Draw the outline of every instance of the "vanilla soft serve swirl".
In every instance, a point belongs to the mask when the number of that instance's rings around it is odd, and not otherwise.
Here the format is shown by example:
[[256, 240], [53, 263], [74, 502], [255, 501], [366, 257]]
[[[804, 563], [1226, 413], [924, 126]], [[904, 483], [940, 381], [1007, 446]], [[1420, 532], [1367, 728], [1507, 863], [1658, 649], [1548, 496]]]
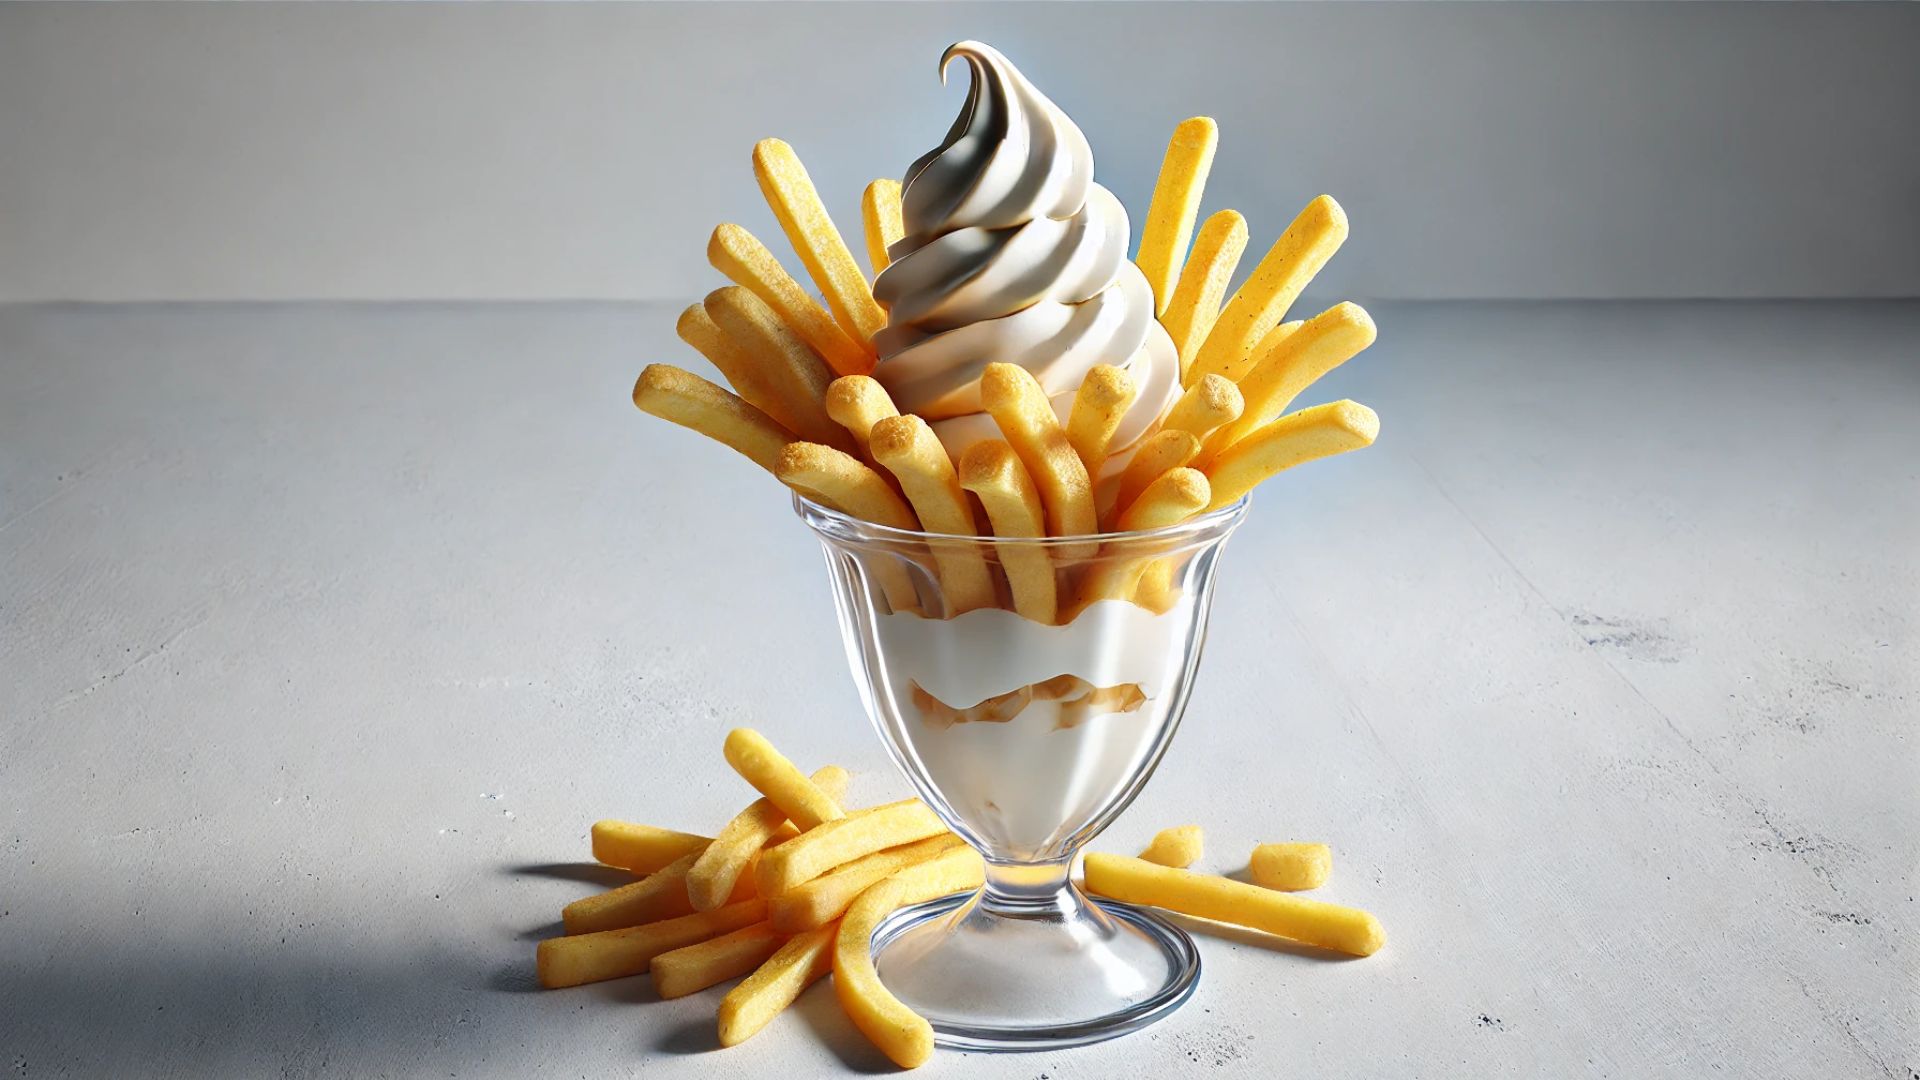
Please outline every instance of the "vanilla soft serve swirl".
[[1116, 454], [1143, 438], [1179, 391], [1177, 353], [1155, 318], [1151, 287], [1127, 256], [1130, 223], [1118, 199], [1094, 181], [1091, 149], [1079, 128], [993, 48], [972, 40], [952, 46], [941, 59], [942, 78], [955, 57], [969, 62], [973, 80], [964, 106], [941, 146], [912, 164], [903, 183], [904, 237], [889, 248], [891, 264], [876, 280], [874, 295], [888, 313], [888, 326], [874, 338], [881, 360], [875, 372], [900, 409], [926, 417], [956, 457], [972, 442], [998, 433], [981, 408], [978, 380], [987, 363], [1018, 363], [1034, 374], [1064, 420], [1085, 372], [1099, 363], [1118, 365], [1131, 373], [1139, 394], [1115, 433], [1112, 448]]

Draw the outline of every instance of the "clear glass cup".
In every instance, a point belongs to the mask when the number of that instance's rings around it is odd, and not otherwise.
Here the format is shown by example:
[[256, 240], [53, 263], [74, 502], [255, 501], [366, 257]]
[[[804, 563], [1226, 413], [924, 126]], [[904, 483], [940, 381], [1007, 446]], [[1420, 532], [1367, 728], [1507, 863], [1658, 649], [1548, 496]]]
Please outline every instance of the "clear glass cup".
[[[878, 928], [874, 940], [877, 968], [890, 991], [930, 1021], [940, 1045], [979, 1050], [1049, 1049], [1098, 1041], [1137, 1029], [1179, 1008], [1196, 986], [1201, 962], [1188, 934], [1148, 911], [1086, 896], [1069, 877], [1077, 852], [1126, 808], [1148, 780], [1180, 722], [1204, 643], [1216, 565], [1226, 540], [1246, 516], [1246, 500], [1162, 530], [1086, 537], [1007, 540], [929, 534], [875, 526], [796, 496], [795, 509], [823, 542], [845, 646], [862, 701], [890, 753], [924, 800], [986, 860], [986, 884], [981, 890], [903, 909]], [[960, 612], [948, 592], [981, 604], [980, 564], [993, 588], [992, 605]], [[1056, 610], [1050, 621], [1027, 617], [1044, 611], [1045, 578], [1051, 576]]]

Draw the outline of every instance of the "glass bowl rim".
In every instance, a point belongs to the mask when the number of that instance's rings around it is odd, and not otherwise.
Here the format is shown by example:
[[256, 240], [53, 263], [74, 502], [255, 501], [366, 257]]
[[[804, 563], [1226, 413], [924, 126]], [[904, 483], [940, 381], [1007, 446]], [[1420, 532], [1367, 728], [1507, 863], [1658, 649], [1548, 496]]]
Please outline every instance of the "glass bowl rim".
[[1110, 543], [1151, 543], [1157, 541], [1189, 539], [1215, 532], [1226, 534], [1238, 525], [1251, 507], [1251, 492], [1219, 509], [1205, 512], [1173, 525], [1147, 530], [1102, 532], [1069, 536], [1013, 537], [936, 533], [898, 528], [870, 522], [828, 507], [794, 492], [792, 498], [795, 511], [813, 531], [831, 539], [854, 542], [910, 543], [934, 542], [1041, 548]]

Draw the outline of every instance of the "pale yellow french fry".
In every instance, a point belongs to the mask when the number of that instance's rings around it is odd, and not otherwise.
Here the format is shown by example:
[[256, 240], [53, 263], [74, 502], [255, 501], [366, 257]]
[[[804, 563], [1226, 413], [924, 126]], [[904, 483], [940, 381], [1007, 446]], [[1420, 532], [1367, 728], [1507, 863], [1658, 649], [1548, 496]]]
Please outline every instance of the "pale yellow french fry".
[[1152, 287], [1156, 301], [1156, 314], [1166, 312], [1175, 289], [1175, 279], [1185, 258], [1205, 185], [1218, 144], [1218, 124], [1210, 117], [1193, 117], [1179, 123], [1170, 139], [1142, 231], [1136, 263]]
[[1248, 241], [1248, 227], [1243, 216], [1229, 209], [1212, 214], [1202, 225], [1160, 321], [1177, 348], [1183, 385], [1190, 385], [1192, 365], [1219, 316], [1228, 287]]
[[[881, 419], [870, 431], [870, 449], [876, 461], [891, 472], [914, 509], [924, 532], [971, 537], [978, 535], [978, 526], [953, 464], [940, 440], [921, 417], [911, 414]], [[929, 541], [938, 571], [947, 616], [995, 605], [994, 585], [986, 561], [976, 546], [970, 544]]]
[[763, 853], [757, 872], [761, 895], [777, 896], [850, 861], [883, 849], [909, 843], [944, 832], [946, 827], [927, 805], [914, 798], [859, 811], [814, 829]]
[[830, 417], [847, 430], [856, 443], [861, 455], [871, 460], [869, 441], [872, 427], [881, 420], [900, 415], [889, 395], [878, 381], [866, 375], [852, 375], [839, 378], [829, 385], [825, 400], [825, 407]]
[[1283, 842], [1256, 845], [1250, 861], [1250, 873], [1255, 884], [1271, 889], [1297, 891], [1317, 888], [1325, 883], [1331, 873], [1332, 855], [1329, 846], [1323, 843]]
[[1153, 906], [1193, 916], [1252, 928], [1293, 940], [1358, 956], [1371, 955], [1385, 944], [1385, 934], [1378, 920], [1368, 912], [1303, 898], [1220, 877], [1166, 867], [1123, 856], [1089, 852], [1085, 858], [1085, 885], [1089, 891], [1124, 902]]
[[[1211, 492], [1207, 477], [1196, 470], [1182, 467], [1170, 470], [1150, 484], [1121, 515], [1118, 522], [1118, 531], [1129, 532], [1156, 529], [1176, 525], [1204, 509], [1208, 504]], [[1095, 563], [1083, 585], [1081, 595], [1083, 605], [1106, 599], [1133, 600], [1142, 575], [1158, 560], [1150, 558], [1124, 558], [1109, 556]]]
[[936, 856], [963, 843], [958, 837], [948, 833], [872, 853], [786, 891], [769, 901], [769, 922], [778, 932], [792, 934], [823, 926], [841, 917], [850, 903], [870, 885], [903, 869]]
[[841, 451], [815, 443], [793, 442], [784, 450], [775, 468], [775, 476], [792, 486], [822, 493], [854, 517], [881, 525], [906, 530], [918, 530], [918, 522], [910, 508], [881, 476], [862, 462]]
[[728, 286], [710, 293], [703, 304], [708, 314], [726, 335], [745, 350], [768, 387], [769, 401], [754, 403], [792, 432], [809, 440], [840, 448], [851, 448], [852, 443], [846, 434], [825, 412], [824, 395], [833, 375], [821, 357], [785, 324], [771, 308], [743, 286]]
[[1134, 381], [1125, 370], [1109, 365], [1096, 365], [1088, 371], [1075, 395], [1067, 426], [1069, 442], [1083, 463], [1090, 478], [1098, 477], [1108, 455], [1112, 437], [1124, 415], [1138, 393]]
[[1191, 369], [1191, 378], [1218, 373], [1238, 382], [1251, 365], [1253, 349], [1265, 333], [1282, 320], [1294, 300], [1343, 243], [1348, 233], [1347, 215], [1330, 196], [1322, 195], [1311, 201], [1276, 242], [1228, 304], [1209, 333]]
[[557, 988], [647, 973], [653, 957], [765, 920], [766, 901], [756, 898], [712, 910], [638, 926], [542, 940], [537, 947], [536, 966], [538, 978], [543, 987]]
[[681, 339], [695, 349], [719, 371], [736, 393], [748, 403], [772, 416], [783, 403], [770, 378], [770, 371], [755, 355], [720, 328], [702, 303], [689, 306], [677, 321], [676, 330]]
[[712, 842], [713, 838], [624, 821], [607, 819], [593, 823], [590, 831], [592, 855], [597, 861], [643, 875], [650, 874], [689, 854], [696, 855]]
[[1238, 385], [1246, 403], [1240, 417], [1210, 435], [1198, 460], [1202, 468], [1221, 452], [1259, 427], [1283, 414], [1300, 393], [1333, 369], [1371, 345], [1378, 334], [1373, 320], [1359, 305], [1343, 302], [1312, 318], [1277, 340], [1263, 339], [1252, 369]]
[[[771, 800], [762, 797], [737, 814], [698, 858], [687, 874], [688, 895], [695, 911], [707, 911], [721, 906], [732, 892], [740, 875], [748, 869], [754, 857], [771, 836], [789, 819]], [[843, 796], [848, 778], [845, 770], [837, 766], [827, 766], [813, 774], [813, 782], [836, 800]]]
[[723, 744], [723, 757], [738, 774], [763, 795], [802, 832], [845, 815], [837, 800], [810, 779], [758, 732], [748, 728], [736, 728], [729, 732]]
[[753, 154], [754, 173], [763, 193], [787, 237], [826, 300], [842, 330], [859, 342], [868, 344], [886, 323], [886, 315], [875, 301], [868, 282], [826, 210], [805, 169], [791, 147], [781, 140], [769, 138], [756, 143]]
[[[995, 363], [987, 365], [981, 379], [981, 401], [1037, 485], [1045, 509], [1049, 535], [1063, 537], [1093, 534], [1098, 527], [1090, 475], [1060, 425], [1046, 393], [1028, 370], [1013, 364]], [[1090, 554], [1092, 549], [1076, 545], [1062, 549], [1063, 556], [1074, 558]]]
[[978, 853], [963, 846], [902, 871], [864, 891], [840, 922], [833, 952], [834, 986], [843, 1008], [859, 1029], [896, 1064], [913, 1069], [930, 1058], [933, 1046], [932, 1026], [893, 996], [879, 980], [871, 955], [871, 939], [880, 922], [900, 907], [981, 887], [985, 868]]
[[884, 178], [873, 181], [863, 192], [862, 206], [865, 240], [872, 272], [876, 276], [890, 265], [889, 246], [903, 238], [902, 189], [898, 181]]
[[1209, 375], [1197, 381], [1183, 393], [1163, 421], [1163, 430], [1178, 430], [1188, 432], [1203, 440], [1216, 429], [1240, 418], [1244, 409], [1244, 399], [1239, 386], [1221, 376]]
[[[562, 911], [563, 926], [567, 935], [590, 933], [645, 924], [692, 913], [694, 909], [688, 894], [687, 874], [699, 857], [698, 852], [690, 852], [639, 881], [568, 904]], [[742, 871], [726, 901], [731, 904], [757, 895], [750, 869]]]
[[1186, 465], [1201, 450], [1201, 440], [1190, 431], [1166, 427], [1142, 443], [1122, 473], [1112, 510], [1112, 518], [1116, 522], [1125, 511], [1135, 503], [1148, 486], [1172, 470]]
[[765, 922], [760, 922], [718, 937], [657, 955], [651, 962], [651, 973], [658, 996], [663, 999], [678, 998], [750, 973], [774, 954], [785, 940]]
[[716, 440], [743, 455], [770, 472], [776, 469], [782, 450], [797, 437], [766, 414], [730, 392], [698, 376], [669, 364], [653, 364], [644, 369], [633, 390], [634, 404], [643, 411]]
[[[978, 497], [998, 538], [1038, 538], [1046, 536], [1044, 508], [1036, 486], [1012, 447], [1002, 440], [984, 440], [971, 446], [963, 455], [959, 468], [960, 485]], [[1003, 573], [1007, 578], [1015, 611], [1028, 619], [1047, 626], [1057, 617], [1058, 597], [1053, 563], [1045, 548], [1036, 545], [998, 544], [996, 548]]]
[[709, 263], [732, 281], [750, 290], [779, 316], [790, 329], [815, 350], [837, 375], [864, 374], [872, 369], [876, 359], [871, 347], [848, 336], [831, 315], [792, 278], [768, 249], [743, 226], [725, 222], [714, 229], [708, 248]]
[[723, 1047], [738, 1045], [755, 1034], [795, 1000], [808, 986], [832, 971], [834, 942], [838, 931], [837, 922], [791, 937], [769, 959], [725, 996], [718, 1009], [718, 1038]]
[[1208, 509], [1217, 509], [1233, 502], [1271, 476], [1302, 463], [1372, 445], [1379, 429], [1379, 417], [1370, 408], [1347, 399], [1296, 411], [1270, 423], [1228, 447], [1207, 467], [1213, 498]]
[[1199, 825], [1185, 825], [1160, 830], [1138, 857], [1142, 860], [1159, 865], [1185, 869], [1202, 857], [1204, 844], [1203, 831]]

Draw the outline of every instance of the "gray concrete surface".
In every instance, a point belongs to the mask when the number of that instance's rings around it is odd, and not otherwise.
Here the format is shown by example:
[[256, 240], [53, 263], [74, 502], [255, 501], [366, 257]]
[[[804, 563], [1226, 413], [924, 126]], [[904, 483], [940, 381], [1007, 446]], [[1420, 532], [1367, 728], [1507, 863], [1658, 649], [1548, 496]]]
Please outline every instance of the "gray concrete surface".
[[[627, 390], [644, 361], [683, 356], [660, 306], [0, 307], [0, 1071], [9, 1077], [812, 1076], [884, 1069], [822, 987], [746, 1047], [713, 1051], [716, 992], [658, 1003], [644, 978], [554, 993], [532, 990], [532, 948], [566, 902], [621, 878], [585, 865], [587, 823], [604, 815], [709, 830], [747, 796], [718, 754], [729, 725], [754, 723], [805, 762], [845, 762], [861, 802], [904, 792], [857, 708], [815, 547], [770, 481], [730, 454], [634, 412]], [[1154, 784], [1101, 843], [1124, 852], [1176, 821], [1206, 825], [1209, 869], [1234, 870], [1256, 840], [1319, 837], [1337, 852], [1327, 897], [1376, 910], [1391, 940], [1373, 959], [1339, 962], [1236, 935], [1204, 936], [1205, 984], [1184, 1011], [1146, 1033], [1091, 1049], [1023, 1057], [936, 1056], [928, 1076], [1701, 1077], [1912, 1078], [1916, 1073], [1917, 667], [1920, 596], [1920, 305], [1379, 305], [1382, 344], [1314, 392], [1369, 401], [1386, 422], [1378, 446], [1271, 484], [1228, 553], [1210, 648], [1186, 724]]]

